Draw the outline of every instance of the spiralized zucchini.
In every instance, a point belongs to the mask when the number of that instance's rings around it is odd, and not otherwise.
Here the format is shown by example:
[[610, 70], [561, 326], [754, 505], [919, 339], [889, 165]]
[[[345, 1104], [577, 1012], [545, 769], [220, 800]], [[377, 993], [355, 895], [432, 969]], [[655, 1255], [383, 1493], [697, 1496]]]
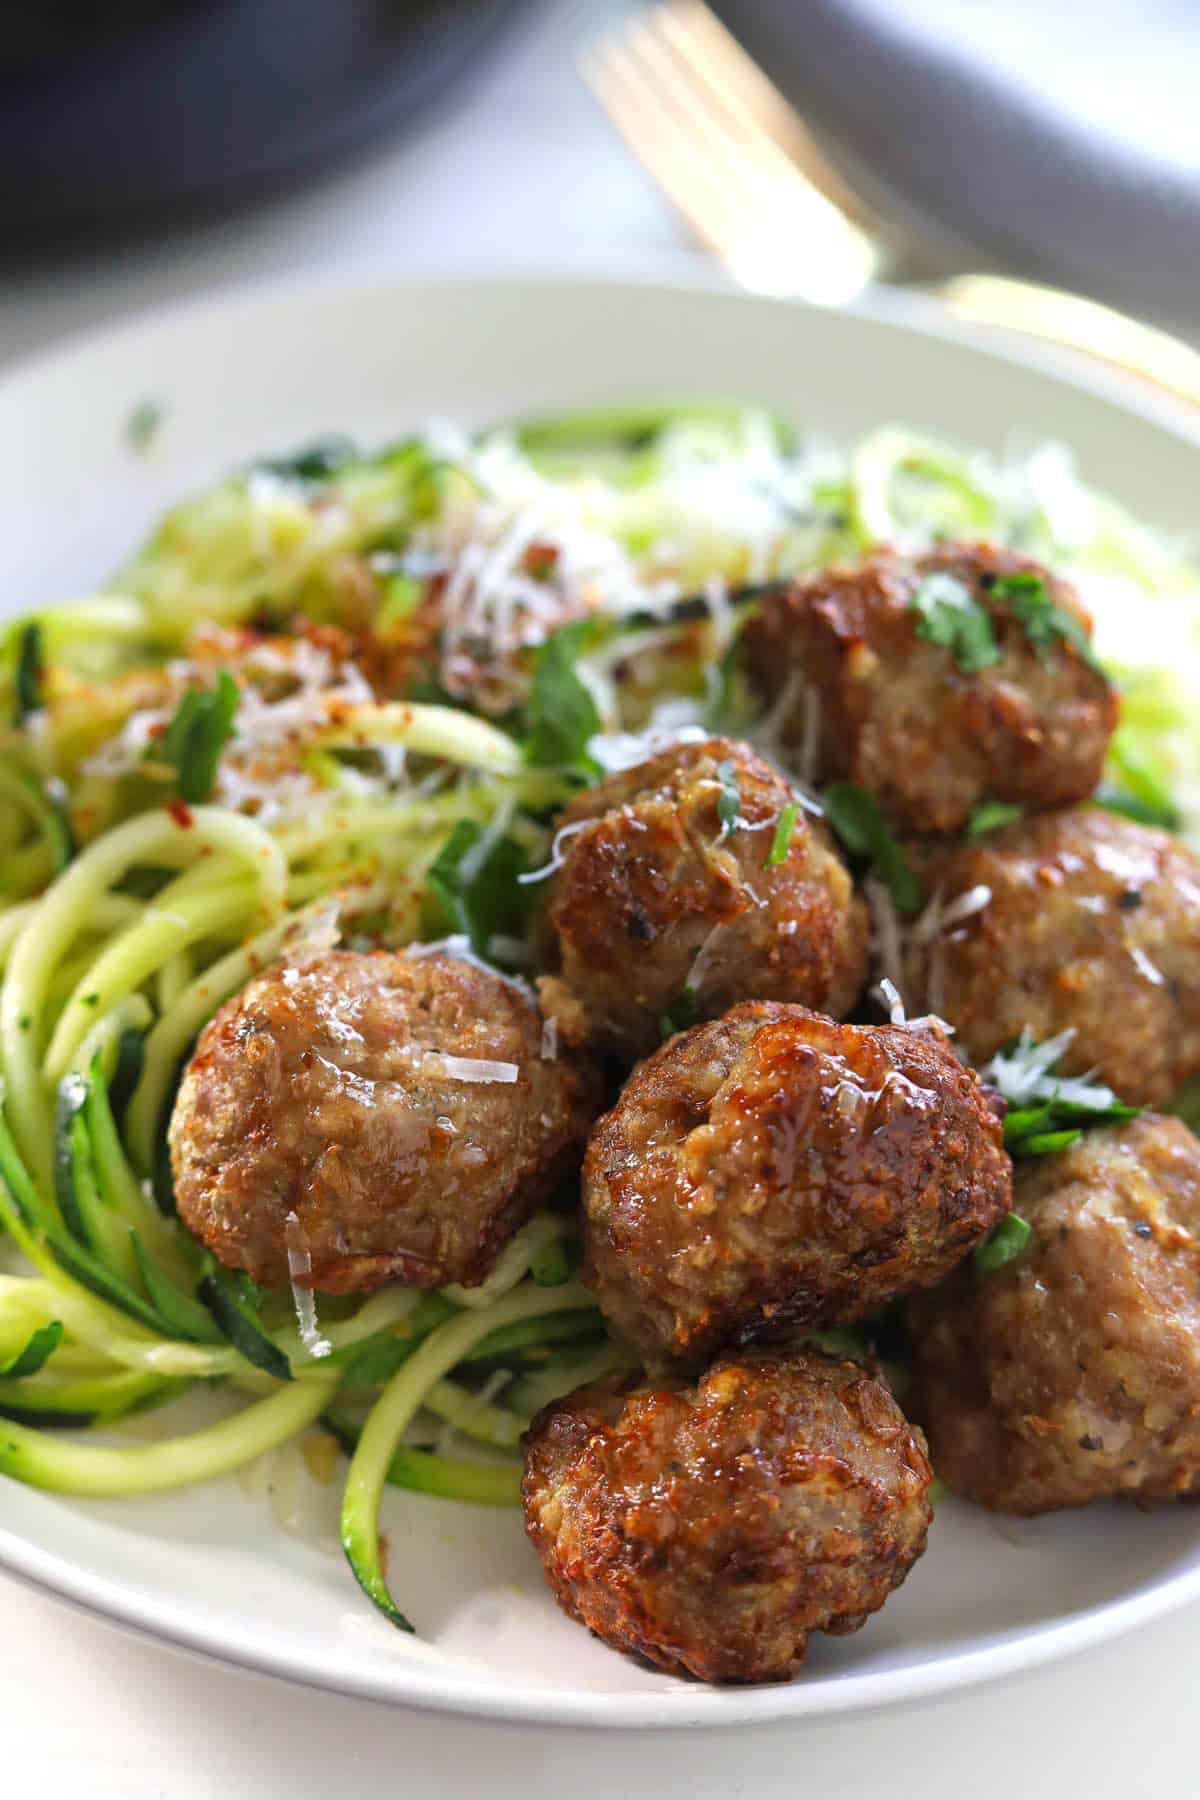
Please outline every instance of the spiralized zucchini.
[[[180, 1069], [205, 1021], [262, 966], [340, 943], [395, 946], [440, 937], [520, 978], [534, 963], [540, 880], [556, 860], [552, 816], [577, 785], [648, 725], [727, 724], [746, 709], [727, 654], [763, 583], [889, 542], [916, 547], [954, 533], [1016, 544], [1075, 580], [1097, 613], [1100, 650], [1120, 664], [1128, 701], [1109, 776], [1129, 804], [1200, 822], [1200, 739], [1186, 673], [1197, 625], [1200, 583], [1184, 551], [1083, 486], [1061, 449], [998, 461], [889, 426], [847, 452], [740, 408], [686, 407], [531, 421], [471, 438], [443, 427], [366, 457], [339, 442], [246, 469], [176, 507], [99, 593], [16, 620], [0, 634], [0, 1220], [0, 1473], [61, 1492], [109, 1497], [180, 1486], [226, 1473], [321, 1423], [350, 1457], [341, 1534], [356, 1578], [389, 1619], [407, 1627], [379, 1561], [379, 1505], [387, 1483], [488, 1506], [518, 1502], [518, 1438], [534, 1411], [568, 1387], [629, 1369], [572, 1270], [563, 1219], [541, 1215], [511, 1242], [483, 1287], [435, 1294], [397, 1287], [349, 1302], [319, 1297], [319, 1341], [285, 1294], [263, 1294], [212, 1264], [175, 1220], [162, 1142]], [[172, 1435], [172, 1404], [196, 1382], [219, 1383], [234, 1410], [214, 1424]], [[156, 1441], [97, 1442], [89, 1433], [148, 1407], [160, 1408]], [[1146, 605], [1158, 606], [1163, 631], [1145, 630]]]

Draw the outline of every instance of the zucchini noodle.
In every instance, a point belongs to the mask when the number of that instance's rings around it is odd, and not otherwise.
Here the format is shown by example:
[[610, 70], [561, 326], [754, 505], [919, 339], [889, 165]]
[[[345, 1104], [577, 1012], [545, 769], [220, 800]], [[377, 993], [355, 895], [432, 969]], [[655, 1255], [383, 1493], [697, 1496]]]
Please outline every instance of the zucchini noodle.
[[[60, 1492], [113, 1499], [226, 1475], [321, 1423], [348, 1457], [341, 1540], [359, 1583], [391, 1621], [407, 1628], [380, 1561], [380, 1506], [388, 1486], [487, 1507], [519, 1504], [519, 1441], [534, 1412], [575, 1385], [625, 1375], [634, 1365], [572, 1273], [575, 1248], [566, 1216], [539, 1213], [512, 1236], [479, 1286], [314, 1296], [262, 1292], [216, 1264], [175, 1219], [165, 1136], [182, 1068], [207, 1021], [263, 969], [333, 950], [439, 944], [524, 982], [543, 968], [539, 913], [561, 853], [555, 815], [600, 766], [632, 767], [650, 745], [735, 727], [779, 750], [772, 719], [757, 719], [737, 662], [737, 630], [768, 584], [888, 542], [909, 550], [961, 534], [1012, 544], [1074, 580], [1096, 617], [1099, 652], [1119, 666], [1126, 704], [1107, 776], [1132, 803], [1200, 823], [1200, 734], [1186, 676], [1200, 618], [1200, 580], [1185, 549], [1086, 487], [1061, 448], [993, 459], [889, 425], [848, 450], [802, 438], [762, 412], [681, 406], [535, 421], [470, 437], [445, 426], [367, 457], [336, 443], [251, 467], [176, 506], [104, 589], [0, 629], [0, 1382], [0, 1473]], [[197, 1431], [174, 1428], [174, 1402], [198, 1383], [219, 1384], [230, 1415]], [[100, 1444], [86, 1435], [153, 1406], [155, 1440]]]

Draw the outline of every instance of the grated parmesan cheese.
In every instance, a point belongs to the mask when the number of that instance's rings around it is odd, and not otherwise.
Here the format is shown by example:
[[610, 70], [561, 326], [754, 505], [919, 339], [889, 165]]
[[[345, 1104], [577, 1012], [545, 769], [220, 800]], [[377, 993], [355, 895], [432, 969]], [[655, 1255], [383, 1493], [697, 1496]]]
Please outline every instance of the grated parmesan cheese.
[[1033, 1100], [1057, 1100], [1082, 1109], [1106, 1110], [1115, 1104], [1116, 1096], [1110, 1088], [1095, 1081], [1090, 1073], [1076, 1077], [1060, 1077], [1052, 1071], [1076, 1035], [1073, 1026], [1040, 1043], [1034, 1041], [1030, 1028], [1026, 1025], [1012, 1050], [997, 1052], [979, 1071], [981, 1078], [997, 1089], [1011, 1104], [1020, 1105]]
[[332, 1344], [320, 1334], [314, 1295], [311, 1288], [298, 1286], [299, 1278], [312, 1276], [312, 1257], [298, 1216], [293, 1209], [285, 1217], [285, 1240], [289, 1273], [301, 1341], [308, 1354], [315, 1359], [323, 1359], [332, 1353]]
[[422, 1071], [436, 1078], [440, 1076], [478, 1084], [514, 1084], [519, 1080], [520, 1069], [517, 1063], [483, 1058], [463, 1057], [441, 1052], [425, 1052], [421, 1062]]
[[549, 878], [564, 866], [565, 859], [561, 847], [568, 839], [595, 823], [594, 819], [585, 819], [568, 824], [557, 831], [552, 842], [550, 861], [538, 869], [517, 874], [517, 882], [522, 885], [539, 883]]

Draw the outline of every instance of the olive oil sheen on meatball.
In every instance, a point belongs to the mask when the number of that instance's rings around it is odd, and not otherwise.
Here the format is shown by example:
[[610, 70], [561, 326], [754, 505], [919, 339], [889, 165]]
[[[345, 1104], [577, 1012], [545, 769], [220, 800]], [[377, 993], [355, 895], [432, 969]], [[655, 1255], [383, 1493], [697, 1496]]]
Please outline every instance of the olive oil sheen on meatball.
[[823, 824], [803, 810], [791, 785], [749, 747], [720, 738], [672, 746], [648, 761], [606, 779], [577, 798], [560, 818], [562, 863], [548, 895], [548, 920], [559, 972], [539, 984], [543, 1005], [557, 1020], [566, 1039], [630, 1058], [657, 1046], [664, 1021], [684, 1000], [692, 1018], [715, 1016], [737, 1000], [760, 998], [802, 1003], [839, 1016], [851, 1009], [867, 979], [867, 914]]
[[[950, 834], [962, 829], [974, 805], [985, 799], [1004, 800], [1032, 810], [1072, 804], [1095, 791], [1119, 710], [1115, 692], [1087, 652], [1091, 624], [1073, 589], [1036, 563], [991, 545], [947, 544], [913, 558], [883, 549], [857, 565], [834, 566], [768, 596], [744, 634], [750, 676], [766, 700], [777, 702], [790, 680], [798, 687], [796, 708], [783, 726], [785, 741], [799, 745], [808, 729], [807, 706], [818, 708], [818, 778], [848, 780], [872, 792], [898, 828], [917, 834]], [[984, 615], [994, 657], [974, 639], [967, 650], [945, 641], [945, 629], [930, 634], [926, 614], [940, 602], [950, 609], [975, 608]]]
[[669, 1382], [581, 1389], [543, 1410], [526, 1434], [523, 1494], [527, 1530], [562, 1608], [615, 1648], [643, 1657], [668, 1672], [712, 1682], [778, 1681], [795, 1674], [814, 1630], [839, 1635], [856, 1631], [888, 1598], [923, 1552], [932, 1512], [928, 1499], [931, 1471], [922, 1434], [909, 1425], [886, 1387], [860, 1366], [805, 1350], [791, 1355], [765, 1353], [723, 1358], [692, 1386]]
[[866, 1317], [897, 1296], [938, 1282], [1010, 1208], [1011, 1165], [985, 1091], [938, 1035], [903, 1028], [846, 1026], [793, 1005], [751, 1001], [674, 1038], [634, 1070], [617, 1104], [591, 1134], [584, 1170], [586, 1274], [611, 1325], [652, 1363], [696, 1367], [720, 1348]]
[[289, 1280], [289, 1229], [312, 1265], [297, 1284], [331, 1292], [365, 1291], [393, 1281], [425, 1286], [482, 1282], [508, 1238], [576, 1167], [599, 1094], [591, 1072], [568, 1055], [546, 1059], [538, 1010], [522, 989], [472, 962], [448, 956], [332, 951], [297, 966], [281, 965], [259, 976], [218, 1012], [203, 1032], [183, 1079], [169, 1129], [179, 1216], [222, 1262], [271, 1287]]

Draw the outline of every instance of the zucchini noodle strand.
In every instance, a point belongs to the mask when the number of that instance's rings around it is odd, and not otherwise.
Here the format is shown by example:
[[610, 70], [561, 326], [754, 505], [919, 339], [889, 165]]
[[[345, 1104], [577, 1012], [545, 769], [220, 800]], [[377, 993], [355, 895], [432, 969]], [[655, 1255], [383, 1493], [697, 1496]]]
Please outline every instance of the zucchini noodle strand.
[[302, 1384], [293, 1383], [210, 1427], [150, 1445], [113, 1448], [57, 1441], [27, 1427], [0, 1419], [0, 1470], [39, 1488], [92, 1497], [119, 1497], [183, 1487], [228, 1473], [281, 1444], [315, 1421], [336, 1390], [336, 1377]]
[[51, 1186], [51, 1106], [38, 1065], [43, 1031], [43, 1009], [51, 979], [73, 941], [89, 927], [96, 904], [135, 866], [186, 865], [215, 852], [226, 852], [254, 873], [262, 910], [272, 919], [285, 909], [287, 870], [284, 855], [268, 833], [252, 821], [216, 808], [198, 807], [189, 814], [186, 827], [168, 812], [156, 812], [129, 820], [95, 841], [47, 890], [15, 941], [0, 992], [0, 1060], [9, 1088], [14, 1135], [37, 1183], [48, 1192]]

